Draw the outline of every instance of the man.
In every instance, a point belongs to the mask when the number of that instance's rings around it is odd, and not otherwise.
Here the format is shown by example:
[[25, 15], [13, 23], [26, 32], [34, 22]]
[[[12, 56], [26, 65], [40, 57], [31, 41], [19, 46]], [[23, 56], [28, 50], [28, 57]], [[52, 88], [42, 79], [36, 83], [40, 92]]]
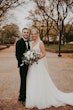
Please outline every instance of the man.
[[28, 28], [23, 28], [22, 33], [22, 38], [19, 39], [16, 43], [16, 56], [18, 63], [19, 70], [20, 74], [20, 81], [21, 79], [20, 85], [20, 89], [18, 101], [20, 101], [24, 104], [22, 105], [25, 105], [26, 95], [26, 77], [28, 69], [28, 65], [25, 64], [25, 62], [23, 66], [22, 63], [22, 59], [23, 53], [29, 50], [30, 48], [28, 40], [29, 36], [29, 32]]

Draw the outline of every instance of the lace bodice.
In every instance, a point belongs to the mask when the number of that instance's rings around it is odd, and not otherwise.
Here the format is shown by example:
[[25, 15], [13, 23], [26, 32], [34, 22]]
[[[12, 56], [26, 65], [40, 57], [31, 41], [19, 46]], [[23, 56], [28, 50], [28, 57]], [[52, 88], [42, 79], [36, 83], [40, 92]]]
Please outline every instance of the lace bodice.
[[33, 47], [32, 44], [33, 42], [30, 43], [30, 49], [33, 50], [38, 51], [36, 52], [41, 53], [40, 47], [40, 43], [43, 41], [39, 40], [37, 44]]

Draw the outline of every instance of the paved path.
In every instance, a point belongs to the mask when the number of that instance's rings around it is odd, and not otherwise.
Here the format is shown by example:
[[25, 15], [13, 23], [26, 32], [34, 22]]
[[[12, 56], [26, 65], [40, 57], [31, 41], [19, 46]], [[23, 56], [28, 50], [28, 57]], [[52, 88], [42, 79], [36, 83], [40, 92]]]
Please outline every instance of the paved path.
[[[0, 51], [0, 110], [25, 110], [25, 108], [18, 102], [17, 101], [19, 88], [20, 82], [19, 72], [17, 71], [19, 71], [17, 67], [17, 62], [15, 56], [15, 48], [16, 47], [12, 46], [10, 48]], [[57, 87], [58, 88], [62, 91], [67, 92], [72, 92], [73, 90], [73, 59], [71, 58], [65, 57], [65, 55], [64, 55], [60, 58], [54, 53], [49, 53], [48, 51], [47, 56], [47, 60], [49, 71], [49, 73], [52, 79]], [[53, 107], [52, 107], [48, 109], [45, 110], [73, 110], [73, 107], [69, 106], [65, 106], [67, 107], [61, 107], [57, 109]], [[34, 109], [36, 110], [36, 108]]]

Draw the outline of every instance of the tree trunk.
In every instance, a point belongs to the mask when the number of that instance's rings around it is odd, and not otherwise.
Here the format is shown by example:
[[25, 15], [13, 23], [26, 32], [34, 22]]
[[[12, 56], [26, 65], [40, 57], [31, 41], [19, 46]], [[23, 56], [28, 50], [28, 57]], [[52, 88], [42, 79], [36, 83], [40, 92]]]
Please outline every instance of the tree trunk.
[[46, 33], [48, 40], [47, 42], [49, 46], [49, 35], [48, 24], [48, 20], [46, 21], [47, 27], [47, 35]]

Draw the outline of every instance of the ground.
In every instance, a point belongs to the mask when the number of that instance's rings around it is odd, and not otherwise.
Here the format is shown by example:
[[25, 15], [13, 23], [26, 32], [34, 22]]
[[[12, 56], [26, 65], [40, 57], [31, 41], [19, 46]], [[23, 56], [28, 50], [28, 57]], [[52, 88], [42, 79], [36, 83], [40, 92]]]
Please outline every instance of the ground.
[[[17, 62], [15, 56], [15, 46], [11, 46], [10, 48], [3, 50], [0, 51], [0, 110], [31, 110], [26, 108], [23, 105], [17, 101], [19, 89], [20, 81], [19, 73], [19, 69], [17, 67]], [[68, 56], [71, 56], [67, 54], [62, 54], [62, 58], [61, 56], [60, 59], [56, 53], [53, 53], [47, 52], [47, 62], [49, 70], [49, 73], [51, 77], [57, 88], [64, 92], [73, 92], [73, 58]], [[64, 107], [55, 108], [53, 107], [45, 109], [46, 110], [73, 110], [73, 107], [68, 105]], [[37, 108], [32, 109], [35, 110], [37, 110]], [[73, 55], [72, 53], [71, 55]]]

